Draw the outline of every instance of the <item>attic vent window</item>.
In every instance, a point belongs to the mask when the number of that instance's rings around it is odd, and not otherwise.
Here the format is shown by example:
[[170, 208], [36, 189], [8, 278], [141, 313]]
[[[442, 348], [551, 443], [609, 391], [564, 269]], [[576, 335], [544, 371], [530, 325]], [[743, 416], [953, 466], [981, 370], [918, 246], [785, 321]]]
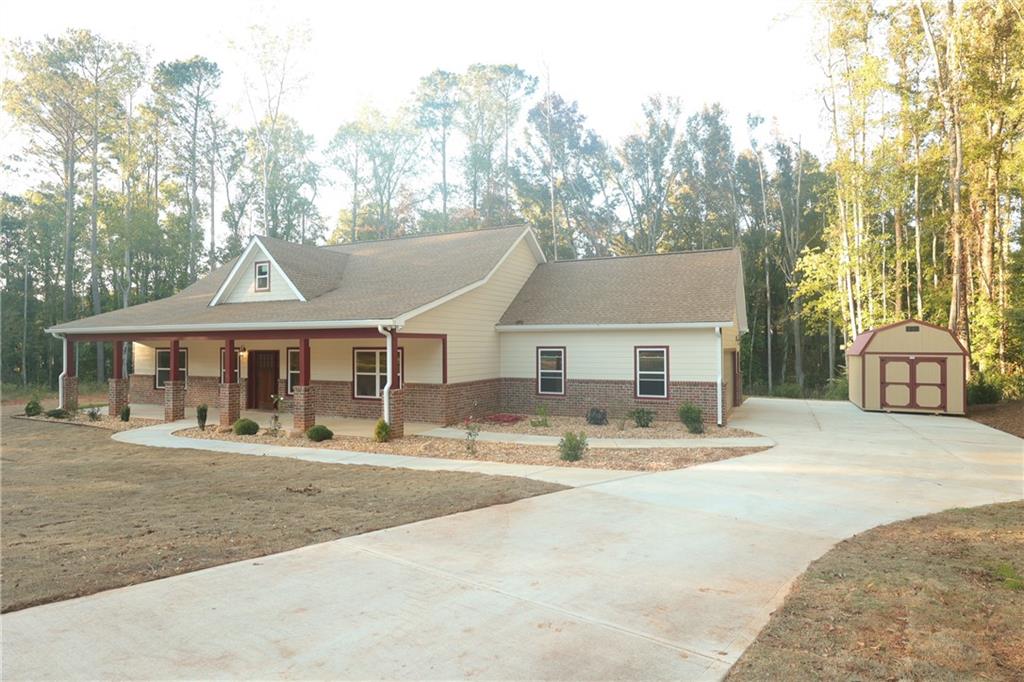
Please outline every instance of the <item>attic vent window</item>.
[[905, 327], [906, 332], [918, 332], [921, 330], [920, 329], [919, 325], [907, 325], [909, 326]]
[[261, 261], [255, 263], [255, 292], [270, 292], [270, 265], [269, 261]]

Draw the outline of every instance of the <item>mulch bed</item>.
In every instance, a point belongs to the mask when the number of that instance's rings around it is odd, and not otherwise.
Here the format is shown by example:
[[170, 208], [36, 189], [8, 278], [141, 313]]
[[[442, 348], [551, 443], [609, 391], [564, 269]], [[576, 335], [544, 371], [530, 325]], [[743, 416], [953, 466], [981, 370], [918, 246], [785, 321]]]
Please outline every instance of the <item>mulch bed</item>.
[[277, 437], [262, 432], [252, 436], [241, 436], [212, 429], [201, 431], [196, 427], [174, 432], [179, 436], [273, 445], [306, 447], [400, 455], [519, 464], [642, 471], [658, 471], [678, 469], [753, 453], [766, 448], [683, 448], [589, 449], [581, 460], [576, 462], [561, 461], [558, 447], [477, 441], [475, 454], [468, 451], [466, 440], [410, 436], [383, 443], [367, 438], [336, 436], [331, 440], [315, 443], [303, 437], [290, 436], [283, 432]]
[[[691, 434], [680, 421], [657, 420], [648, 428], [637, 427], [632, 419], [608, 417], [608, 425], [590, 425], [581, 417], [547, 416], [548, 426], [532, 426], [530, 422], [538, 418], [534, 416], [497, 414], [492, 418], [483, 418], [478, 422], [482, 431], [555, 436], [562, 437], [567, 431], [584, 432], [589, 438], [631, 438], [646, 439], [669, 438], [682, 439], [732, 437], [755, 437], [759, 435], [742, 429], [712, 425], [706, 425], [703, 433]], [[513, 422], [512, 417], [521, 417]]]
[[971, 419], [1019, 437], [1024, 439], [1024, 400], [1010, 401], [992, 405], [975, 405], [969, 407], [968, 415]]

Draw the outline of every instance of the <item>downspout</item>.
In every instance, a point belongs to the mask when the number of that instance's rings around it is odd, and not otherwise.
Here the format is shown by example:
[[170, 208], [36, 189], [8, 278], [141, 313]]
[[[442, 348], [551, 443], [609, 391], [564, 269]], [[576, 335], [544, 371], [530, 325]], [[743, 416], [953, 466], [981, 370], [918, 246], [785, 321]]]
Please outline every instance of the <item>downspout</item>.
[[55, 332], [51, 332], [51, 335], [62, 341], [62, 371], [58, 378], [58, 407], [65, 410], [64, 387], [64, 381], [67, 371], [67, 337]]
[[390, 392], [393, 373], [391, 365], [392, 361], [393, 339], [391, 332], [381, 325], [377, 325], [377, 331], [385, 337], [386, 341], [387, 373], [387, 381], [382, 389], [383, 411], [383, 419], [390, 425], [391, 421], [390, 406]]
[[723, 355], [724, 351], [723, 344], [722, 329], [719, 325], [715, 327], [718, 343], [717, 366], [716, 398], [717, 414], [717, 426], [723, 426], [723, 394], [722, 390], [723, 370]]

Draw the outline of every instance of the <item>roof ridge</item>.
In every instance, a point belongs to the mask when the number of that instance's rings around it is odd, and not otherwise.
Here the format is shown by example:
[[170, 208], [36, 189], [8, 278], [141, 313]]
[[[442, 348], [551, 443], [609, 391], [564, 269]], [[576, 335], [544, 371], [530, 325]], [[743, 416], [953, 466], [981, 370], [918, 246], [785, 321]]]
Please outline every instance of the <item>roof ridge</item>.
[[345, 242], [333, 244], [329, 244], [317, 245], [317, 248], [328, 249], [374, 243], [398, 241], [463, 234], [485, 232], [516, 228], [521, 228], [523, 229], [531, 227], [527, 222], [513, 224], [490, 226], [475, 228], [469, 228], [462, 230], [439, 232], [416, 233], [393, 237], [359, 240], [352, 242]]
[[674, 251], [658, 253], [629, 254], [623, 255], [598, 256], [554, 261], [550, 260], [544, 264], [551, 265], [588, 262], [593, 261], [616, 260], [650, 257], [689, 255], [697, 255], [721, 252], [739, 251], [739, 247], [723, 247], [711, 249], [699, 249], [680, 251]]

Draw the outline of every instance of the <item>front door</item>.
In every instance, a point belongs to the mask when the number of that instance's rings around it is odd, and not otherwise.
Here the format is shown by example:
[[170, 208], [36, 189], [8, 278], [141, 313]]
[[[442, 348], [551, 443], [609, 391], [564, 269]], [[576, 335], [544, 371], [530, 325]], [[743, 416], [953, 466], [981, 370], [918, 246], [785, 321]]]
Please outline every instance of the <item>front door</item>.
[[249, 393], [248, 404], [250, 408], [268, 410], [273, 408], [273, 401], [271, 396], [277, 393], [278, 389], [277, 384], [279, 373], [279, 351], [249, 351]]
[[946, 358], [938, 356], [889, 356], [880, 358], [881, 382], [881, 400], [883, 409], [932, 409], [940, 411], [945, 410], [946, 380]]

